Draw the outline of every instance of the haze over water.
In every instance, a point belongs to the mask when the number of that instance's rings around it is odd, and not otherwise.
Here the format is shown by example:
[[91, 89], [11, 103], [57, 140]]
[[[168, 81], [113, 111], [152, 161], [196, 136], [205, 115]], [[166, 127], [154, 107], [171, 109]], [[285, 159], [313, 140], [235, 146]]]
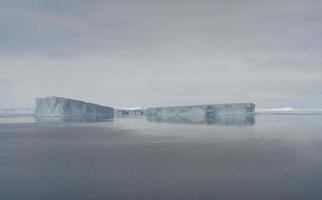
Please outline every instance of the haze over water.
[[321, 115], [304, 116], [300, 115], [257, 115], [254, 123], [249, 123], [234, 125], [162, 123], [146, 121], [142, 118], [122, 118], [109, 122], [77, 123], [37, 123], [30, 121], [15, 123], [8, 123], [2, 120], [0, 124], [0, 199], [9, 200], [30, 199], [35, 200], [66, 199], [231, 199], [319, 199], [322, 195], [322, 133]]

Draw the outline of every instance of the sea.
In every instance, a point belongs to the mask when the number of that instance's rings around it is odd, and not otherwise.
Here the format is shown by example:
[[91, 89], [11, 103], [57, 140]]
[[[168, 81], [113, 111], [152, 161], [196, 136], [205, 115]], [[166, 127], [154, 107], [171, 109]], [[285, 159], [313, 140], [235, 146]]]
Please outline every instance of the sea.
[[8, 118], [0, 118], [0, 200], [110, 200], [116, 199], [161, 200], [176, 199], [193, 200], [212, 199], [225, 200], [231, 199], [260, 200], [322, 200], [322, 115], [268, 115], [256, 115], [250, 119], [203, 122], [148, 120], [144, 117], [127, 117], [104, 121], [90, 121], [38, 120], [32, 117]]

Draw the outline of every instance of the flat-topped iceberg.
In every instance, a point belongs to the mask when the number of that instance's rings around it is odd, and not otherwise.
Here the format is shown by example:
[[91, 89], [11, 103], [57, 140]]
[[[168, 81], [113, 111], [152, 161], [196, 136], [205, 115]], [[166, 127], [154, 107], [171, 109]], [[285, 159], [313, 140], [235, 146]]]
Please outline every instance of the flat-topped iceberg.
[[53, 96], [54, 97], [37, 98], [36, 101], [35, 115], [38, 117], [60, 117], [69, 118], [67, 117], [74, 118], [104, 118], [109, 119], [113, 118], [113, 108], [111, 107], [98, 105], [77, 100], [70, 99], [61, 97], [57, 97]]
[[178, 116], [193, 115], [197, 115], [208, 117], [206, 116], [225, 115], [235, 115], [250, 114], [254, 114], [255, 110], [255, 104], [253, 103], [232, 103], [230, 104], [221, 104], [199, 105], [178, 106], [162, 107], [147, 108], [146, 113], [148, 115], [171, 116]]
[[149, 121], [166, 122], [173, 122], [194, 123], [217, 124], [235, 125], [239, 125], [250, 124], [251, 125], [255, 122], [253, 114], [255, 113], [255, 104], [251, 103], [234, 103], [232, 104], [222, 104], [200, 105], [178, 106], [164, 107], [160, 107], [150, 108], [146, 109], [145, 113]]

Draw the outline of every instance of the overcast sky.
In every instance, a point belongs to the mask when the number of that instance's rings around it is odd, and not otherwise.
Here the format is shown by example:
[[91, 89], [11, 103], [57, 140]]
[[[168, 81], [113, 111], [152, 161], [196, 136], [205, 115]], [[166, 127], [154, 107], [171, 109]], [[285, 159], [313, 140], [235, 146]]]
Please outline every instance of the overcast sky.
[[262, 108], [291, 106], [301, 108], [315, 108], [322, 107], [322, 0], [239, 0], [119, 0], [0, 0], [0, 99], [1, 107], [34, 107], [34, 97], [51, 96], [63, 96], [101, 104], [121, 107], [128, 106], [146, 106], [235, 102], [253, 102]]

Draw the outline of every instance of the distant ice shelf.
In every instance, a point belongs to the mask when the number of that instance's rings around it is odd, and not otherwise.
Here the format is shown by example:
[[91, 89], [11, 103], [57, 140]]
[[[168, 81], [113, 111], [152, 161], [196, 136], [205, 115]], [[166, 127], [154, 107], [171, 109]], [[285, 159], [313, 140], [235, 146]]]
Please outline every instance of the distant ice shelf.
[[319, 115], [321, 114], [322, 116], [322, 109], [298, 109], [290, 107], [285, 107], [283, 108], [274, 108], [260, 109], [256, 109], [255, 113], [258, 114], [269, 114], [267, 115], [276, 114], [295, 115], [300, 115], [298, 114], [307, 115], [312, 115], [316, 114]]
[[32, 108], [8, 108], [6, 109], [0, 109], [0, 117], [29, 117], [34, 115], [34, 109]]

